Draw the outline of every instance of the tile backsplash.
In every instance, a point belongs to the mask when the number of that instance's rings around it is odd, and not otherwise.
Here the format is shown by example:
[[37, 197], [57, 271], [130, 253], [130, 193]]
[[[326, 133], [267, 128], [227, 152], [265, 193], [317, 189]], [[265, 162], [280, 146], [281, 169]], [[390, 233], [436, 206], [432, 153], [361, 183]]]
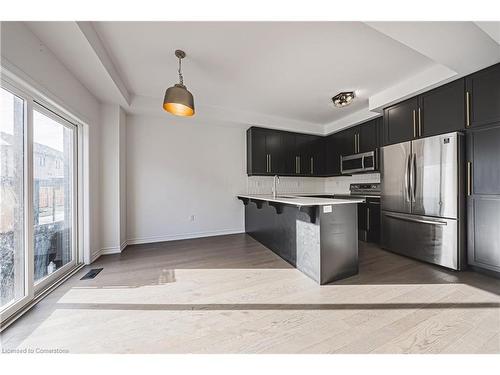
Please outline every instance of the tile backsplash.
[[[300, 177], [286, 177], [281, 177], [277, 188], [279, 193], [319, 193], [324, 192], [324, 178]], [[273, 177], [269, 176], [249, 176], [247, 179], [247, 194], [270, 194], [272, 191]]]
[[371, 173], [369, 174], [360, 174], [349, 176], [333, 177], [325, 178], [325, 191], [330, 193], [334, 193], [341, 194], [349, 193], [349, 188], [351, 183], [380, 183], [380, 173]]
[[[302, 177], [280, 177], [278, 188], [278, 193], [334, 193], [349, 193], [349, 185], [352, 183], [376, 183], [380, 182], [380, 173], [373, 173], [371, 174], [363, 174], [348, 176], [322, 178]], [[247, 176], [247, 194], [270, 194], [272, 191], [273, 177], [269, 176]]]

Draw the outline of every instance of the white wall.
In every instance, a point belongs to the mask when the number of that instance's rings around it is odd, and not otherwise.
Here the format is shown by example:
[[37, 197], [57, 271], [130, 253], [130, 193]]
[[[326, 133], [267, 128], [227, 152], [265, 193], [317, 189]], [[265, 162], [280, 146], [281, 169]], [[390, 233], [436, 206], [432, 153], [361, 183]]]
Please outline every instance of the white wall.
[[127, 159], [126, 163], [127, 197], [127, 231], [129, 244], [150, 242], [240, 232], [244, 231], [244, 212], [242, 203], [235, 198], [237, 194], [246, 191], [246, 143], [245, 128], [238, 125], [233, 126], [203, 123], [195, 118], [178, 118], [165, 113], [164, 116], [132, 115], [127, 117]]
[[89, 214], [86, 221], [88, 225], [85, 229], [87, 239], [84, 244], [85, 250], [85, 262], [90, 262], [100, 250], [99, 175], [99, 151], [100, 147], [99, 126], [99, 101], [74, 77], [48, 48], [21, 22], [1, 22], [1, 64], [10, 71], [54, 102], [60, 105], [85, 122], [88, 126], [84, 133], [87, 138], [85, 147], [88, 152], [85, 162], [88, 166], [88, 176], [87, 195], [84, 203], [87, 207]]
[[119, 206], [120, 228], [120, 234], [119, 239], [120, 249], [123, 250], [127, 243], [127, 207], [126, 184], [126, 112], [120, 107], [119, 116], [119, 182], [120, 180], [119, 189]]

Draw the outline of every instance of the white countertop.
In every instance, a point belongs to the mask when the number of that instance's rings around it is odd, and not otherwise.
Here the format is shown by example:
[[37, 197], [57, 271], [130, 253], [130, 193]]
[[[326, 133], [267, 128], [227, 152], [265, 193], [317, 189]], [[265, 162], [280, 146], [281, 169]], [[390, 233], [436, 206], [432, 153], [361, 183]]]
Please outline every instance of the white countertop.
[[298, 206], [322, 206], [327, 205], [348, 204], [352, 204], [363, 203], [365, 199], [331, 199], [327, 198], [305, 197], [299, 195], [293, 194], [288, 194], [280, 194], [275, 198], [270, 194], [241, 194], [237, 195], [237, 197], [261, 200], [280, 203]]

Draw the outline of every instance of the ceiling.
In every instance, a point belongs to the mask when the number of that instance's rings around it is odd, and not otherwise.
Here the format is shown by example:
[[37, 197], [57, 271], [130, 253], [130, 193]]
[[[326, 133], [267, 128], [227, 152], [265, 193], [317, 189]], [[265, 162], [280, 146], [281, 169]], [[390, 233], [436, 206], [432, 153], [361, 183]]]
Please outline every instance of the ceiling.
[[[28, 26], [99, 99], [118, 103], [131, 113], [138, 109], [138, 103], [150, 102], [152, 107], [159, 108], [165, 89], [177, 81], [177, 61], [173, 53], [175, 49], [184, 49], [187, 54], [183, 64], [184, 82], [195, 97], [198, 116], [221, 113], [221, 109], [228, 109], [232, 115], [246, 113], [245, 119], [252, 122], [252, 117], [291, 128], [303, 126], [317, 132], [327, 132], [374, 115], [382, 106], [424, 89], [500, 61], [500, 47], [492, 36], [496, 25], [476, 25], [471, 22], [432, 23], [292, 22], [29, 22]], [[355, 90], [357, 98], [352, 105], [341, 109], [333, 107], [330, 97], [345, 90]], [[454, 41], [461, 42], [459, 51], [448, 48]], [[474, 53], [464, 54], [468, 46], [463, 44], [470, 43]]]

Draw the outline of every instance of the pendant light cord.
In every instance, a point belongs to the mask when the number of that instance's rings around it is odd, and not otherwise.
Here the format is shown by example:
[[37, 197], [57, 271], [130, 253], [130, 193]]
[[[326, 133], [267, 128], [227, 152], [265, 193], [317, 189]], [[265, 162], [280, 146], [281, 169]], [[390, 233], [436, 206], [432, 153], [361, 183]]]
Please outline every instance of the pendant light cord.
[[181, 60], [183, 59], [179, 58], [179, 62], [178, 71], [179, 76], [180, 84], [183, 85], [183, 76], [181, 70]]

